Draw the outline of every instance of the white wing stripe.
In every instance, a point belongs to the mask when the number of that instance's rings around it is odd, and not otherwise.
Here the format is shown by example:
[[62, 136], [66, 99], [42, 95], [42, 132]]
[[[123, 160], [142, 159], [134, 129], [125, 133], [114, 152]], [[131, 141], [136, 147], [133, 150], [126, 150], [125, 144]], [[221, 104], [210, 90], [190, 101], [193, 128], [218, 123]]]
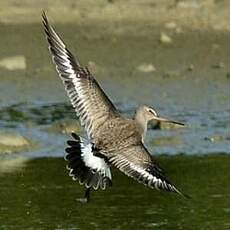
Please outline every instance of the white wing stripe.
[[90, 143], [86, 145], [83, 141], [81, 144], [82, 152], [82, 157], [87, 167], [88, 167], [95, 170], [100, 171], [104, 176], [108, 176], [112, 181], [111, 171], [110, 173], [110, 168], [106, 163], [104, 159], [94, 156], [92, 150], [92, 146]]

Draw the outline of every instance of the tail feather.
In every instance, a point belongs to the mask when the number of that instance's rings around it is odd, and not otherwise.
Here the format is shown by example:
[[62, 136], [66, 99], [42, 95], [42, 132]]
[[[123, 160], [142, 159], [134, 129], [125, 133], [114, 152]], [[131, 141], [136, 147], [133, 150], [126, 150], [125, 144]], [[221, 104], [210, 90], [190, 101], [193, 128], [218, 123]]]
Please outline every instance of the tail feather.
[[74, 180], [78, 180], [81, 185], [85, 185], [86, 189], [91, 187], [96, 190], [100, 188], [103, 190], [112, 185], [112, 179], [111, 175], [110, 168], [107, 164], [104, 159], [94, 155], [93, 150], [94, 152], [93, 146], [89, 143], [88, 143], [76, 134], [72, 133], [73, 140], [68, 140], [67, 143], [69, 146], [65, 149], [66, 153], [65, 160], [68, 161], [67, 169], [69, 170], [69, 174]]

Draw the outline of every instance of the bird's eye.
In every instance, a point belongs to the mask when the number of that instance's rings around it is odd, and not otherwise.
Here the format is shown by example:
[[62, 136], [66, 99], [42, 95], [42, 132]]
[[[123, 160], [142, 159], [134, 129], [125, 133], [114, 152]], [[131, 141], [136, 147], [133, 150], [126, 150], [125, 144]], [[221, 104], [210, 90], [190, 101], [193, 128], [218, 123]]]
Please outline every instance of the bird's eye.
[[151, 109], [149, 109], [148, 112], [149, 112], [155, 116], [157, 115], [155, 111]]
[[153, 114], [156, 114], [153, 112], [154, 111], [150, 109], [147, 111]]

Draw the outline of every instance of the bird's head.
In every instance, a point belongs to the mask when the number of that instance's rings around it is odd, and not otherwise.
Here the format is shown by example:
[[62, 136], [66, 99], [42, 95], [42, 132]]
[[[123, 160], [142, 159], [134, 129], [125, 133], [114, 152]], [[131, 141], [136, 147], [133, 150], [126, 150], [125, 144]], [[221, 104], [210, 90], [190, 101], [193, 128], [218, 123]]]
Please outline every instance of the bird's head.
[[173, 123], [179, 125], [184, 126], [184, 124], [180, 122], [165, 118], [164, 117], [160, 117], [155, 110], [151, 107], [147, 106], [143, 106], [142, 109], [143, 111], [143, 115], [147, 121], [155, 121], [162, 122]]

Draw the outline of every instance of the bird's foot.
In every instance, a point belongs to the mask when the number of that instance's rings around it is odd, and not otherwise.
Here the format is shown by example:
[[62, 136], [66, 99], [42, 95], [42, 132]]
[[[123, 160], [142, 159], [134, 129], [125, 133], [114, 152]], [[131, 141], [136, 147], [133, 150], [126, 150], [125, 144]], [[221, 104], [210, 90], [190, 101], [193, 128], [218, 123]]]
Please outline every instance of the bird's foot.
[[83, 203], [88, 203], [89, 201], [89, 199], [85, 197], [76, 199], [78, 202]]
[[82, 203], [88, 203], [90, 199], [90, 188], [87, 188], [85, 192], [85, 194], [83, 198], [79, 198], [76, 200]]

